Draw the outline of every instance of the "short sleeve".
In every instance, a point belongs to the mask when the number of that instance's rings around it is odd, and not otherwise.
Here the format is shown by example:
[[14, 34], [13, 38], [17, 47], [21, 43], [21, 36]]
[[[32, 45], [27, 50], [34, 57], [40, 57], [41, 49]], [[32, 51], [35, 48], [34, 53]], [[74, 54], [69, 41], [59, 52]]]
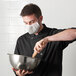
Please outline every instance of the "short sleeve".
[[20, 49], [19, 45], [20, 47], [19, 43], [20, 45], [19, 39], [20, 38], [18, 38], [15, 49], [14, 54], [20, 54], [19, 49]]

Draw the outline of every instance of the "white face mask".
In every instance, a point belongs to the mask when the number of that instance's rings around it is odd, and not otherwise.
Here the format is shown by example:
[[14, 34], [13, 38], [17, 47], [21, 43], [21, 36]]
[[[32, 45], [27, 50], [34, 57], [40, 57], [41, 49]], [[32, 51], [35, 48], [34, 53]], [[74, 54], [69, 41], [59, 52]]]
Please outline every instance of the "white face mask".
[[32, 34], [37, 33], [40, 27], [40, 26], [38, 22], [36, 22], [31, 25], [26, 25], [26, 32], [29, 32], [27, 33]]

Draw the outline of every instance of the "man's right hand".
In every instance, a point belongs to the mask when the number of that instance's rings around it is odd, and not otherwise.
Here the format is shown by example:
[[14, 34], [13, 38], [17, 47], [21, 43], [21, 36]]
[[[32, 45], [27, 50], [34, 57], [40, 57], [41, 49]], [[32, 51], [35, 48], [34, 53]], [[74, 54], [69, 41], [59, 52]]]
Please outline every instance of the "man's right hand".
[[27, 74], [32, 74], [33, 72], [26, 71], [24, 70], [19, 70], [21, 69], [18, 70], [14, 68], [12, 68], [13, 72], [14, 70], [18, 76], [25, 76]]

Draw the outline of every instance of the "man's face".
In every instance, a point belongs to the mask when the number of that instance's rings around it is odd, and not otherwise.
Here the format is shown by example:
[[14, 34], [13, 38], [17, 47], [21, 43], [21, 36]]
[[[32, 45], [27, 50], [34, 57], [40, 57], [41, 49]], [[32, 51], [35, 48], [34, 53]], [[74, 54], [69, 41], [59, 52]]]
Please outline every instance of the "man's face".
[[36, 22], [38, 22], [40, 25], [42, 21], [42, 15], [39, 19], [33, 14], [31, 15], [21, 17], [23, 18], [23, 22], [27, 25], [31, 25]]

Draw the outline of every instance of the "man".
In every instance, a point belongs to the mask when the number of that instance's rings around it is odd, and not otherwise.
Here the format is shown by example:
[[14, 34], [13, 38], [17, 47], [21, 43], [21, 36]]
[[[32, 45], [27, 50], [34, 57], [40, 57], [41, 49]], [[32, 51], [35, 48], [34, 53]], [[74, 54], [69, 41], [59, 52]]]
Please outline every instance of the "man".
[[34, 72], [30, 72], [25, 70], [17, 70], [13, 68], [14, 72], [15, 70], [16, 76], [62, 76], [62, 59], [63, 49], [65, 49], [68, 45], [69, 44], [76, 40], [76, 30], [75, 28], [65, 29], [47, 28], [45, 24], [42, 24], [43, 17], [40, 9], [37, 5], [33, 4], [29, 4], [27, 5], [22, 9], [21, 14], [22, 17], [25, 24], [26, 24], [26, 29], [24, 30], [27, 30], [27, 33], [23, 35], [18, 38], [16, 48], [14, 53], [16, 54], [28, 56], [32, 57], [33, 51], [35, 54], [35, 52], [37, 53], [36, 57], [41, 58], [41, 61], [37, 68], [36, 68]]

